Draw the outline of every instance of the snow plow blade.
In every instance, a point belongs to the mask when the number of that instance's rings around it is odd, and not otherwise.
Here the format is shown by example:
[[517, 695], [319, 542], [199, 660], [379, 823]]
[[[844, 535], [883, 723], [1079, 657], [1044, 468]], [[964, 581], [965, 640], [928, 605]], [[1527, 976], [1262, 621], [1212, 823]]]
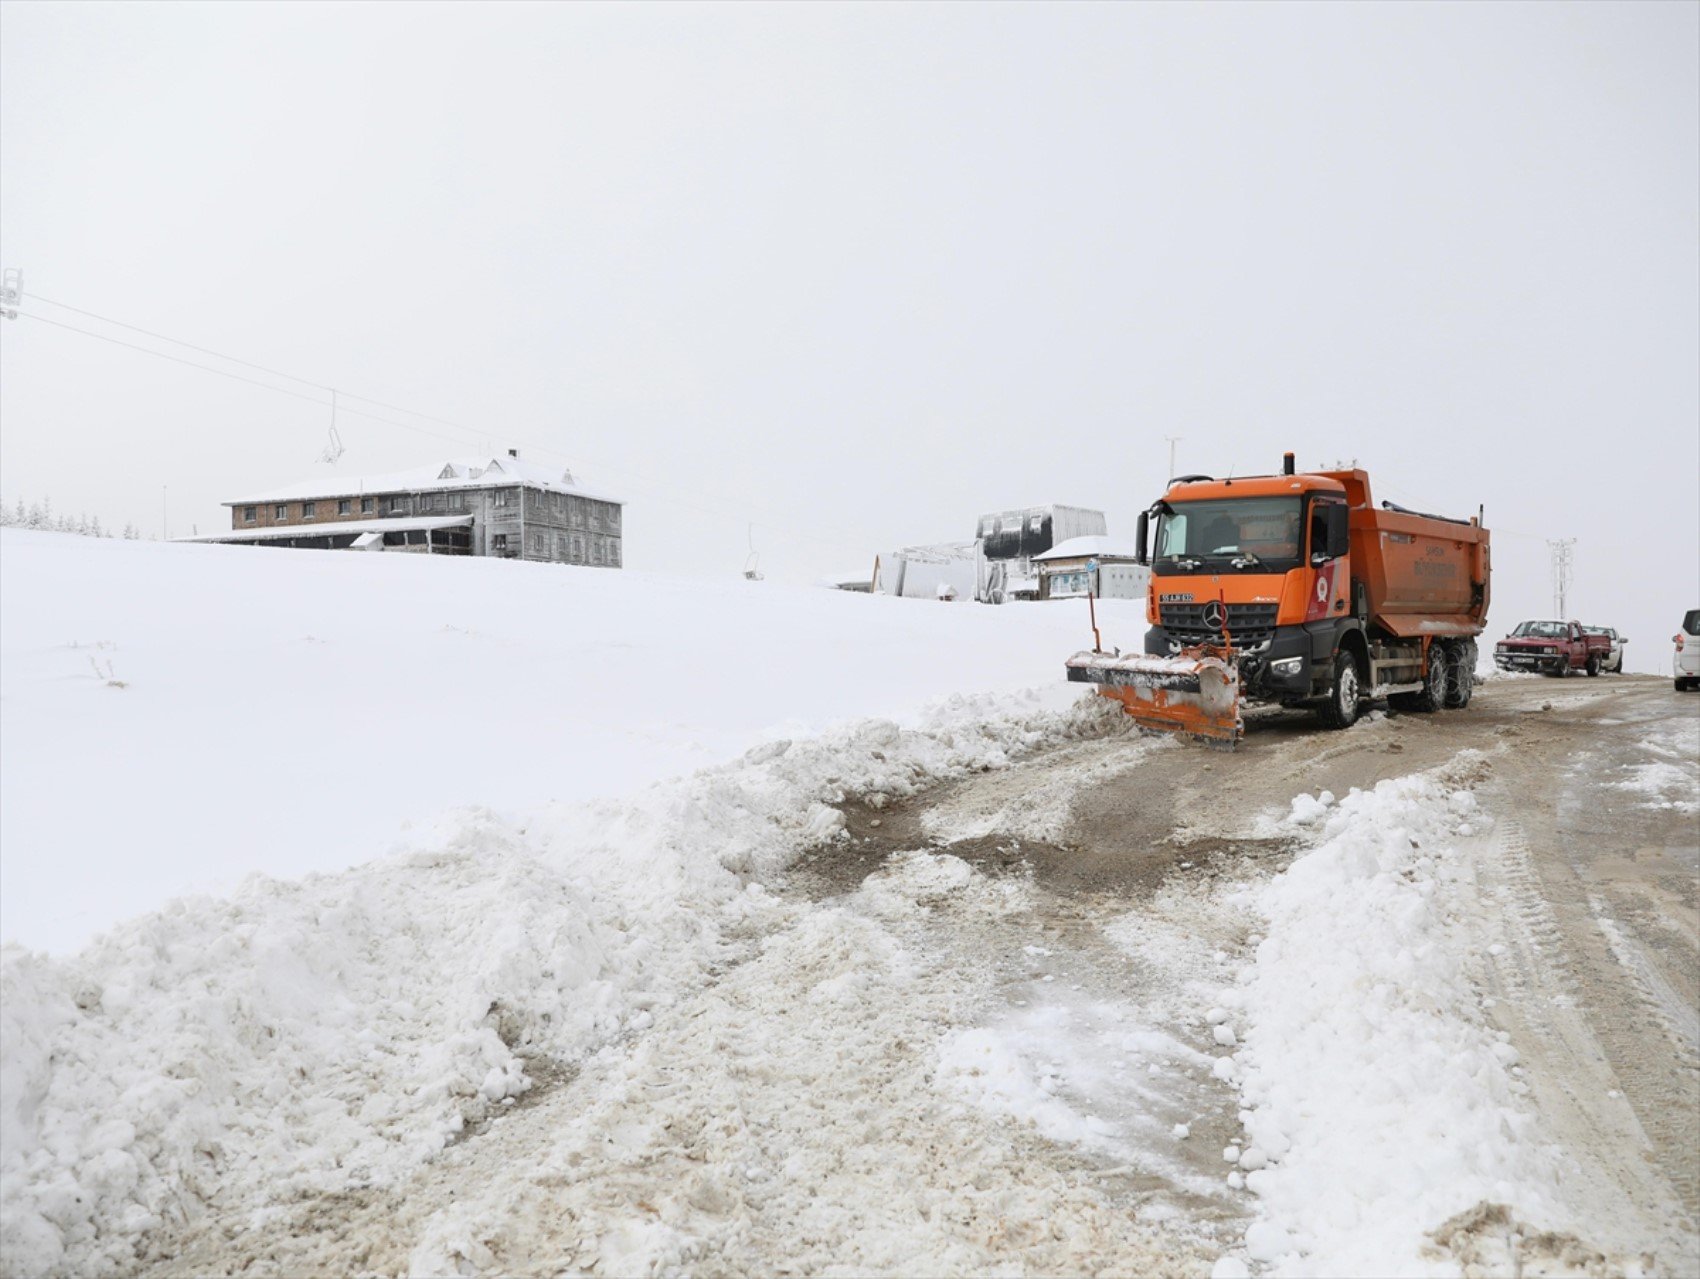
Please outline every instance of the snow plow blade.
[[1128, 714], [1143, 727], [1180, 733], [1231, 749], [1243, 732], [1240, 710], [1240, 682], [1237, 664], [1209, 650], [1186, 650], [1172, 658], [1138, 655], [1113, 655], [1089, 651], [1074, 654], [1066, 663], [1068, 681], [1095, 684], [1100, 695], [1120, 701]]

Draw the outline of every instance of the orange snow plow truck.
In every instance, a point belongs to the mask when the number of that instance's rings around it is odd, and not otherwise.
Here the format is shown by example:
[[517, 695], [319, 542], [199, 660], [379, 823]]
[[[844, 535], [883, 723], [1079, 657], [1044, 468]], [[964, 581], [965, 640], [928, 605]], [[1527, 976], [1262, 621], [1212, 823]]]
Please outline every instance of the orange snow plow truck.
[[1368, 473], [1360, 469], [1296, 473], [1290, 452], [1279, 475], [1216, 480], [1205, 476], [1180, 476], [1136, 524], [1137, 559], [1151, 568], [1145, 653], [1125, 655], [1095, 647], [1066, 661], [1068, 680], [1093, 684], [1144, 726], [1176, 731], [1230, 747], [1243, 733], [1241, 706], [1246, 700], [1317, 709], [1327, 727], [1344, 729], [1356, 721], [1365, 700], [1387, 698], [1398, 709], [1429, 712], [1464, 707], [1472, 695], [1477, 637], [1484, 627], [1490, 596], [1489, 534], [1479, 518], [1454, 519], [1372, 502]]

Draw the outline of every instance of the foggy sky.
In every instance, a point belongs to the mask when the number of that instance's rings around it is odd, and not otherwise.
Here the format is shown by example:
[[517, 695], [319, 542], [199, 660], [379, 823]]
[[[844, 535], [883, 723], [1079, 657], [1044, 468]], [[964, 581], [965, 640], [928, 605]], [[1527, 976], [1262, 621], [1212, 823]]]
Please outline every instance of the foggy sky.
[[[452, 440], [342, 413], [343, 472], [358, 475], [513, 447], [625, 498], [628, 567], [735, 577], [752, 538], [771, 577], [805, 579], [870, 567], [875, 552], [911, 542], [971, 538], [979, 512], [1053, 501], [1100, 507], [1120, 535], [1162, 486], [1173, 435], [1181, 472], [1266, 473], [1292, 448], [1302, 467], [1357, 459], [1382, 498], [1459, 515], [1485, 505], [1496, 554], [1491, 634], [1551, 608], [1546, 538], [1577, 538], [1571, 614], [1629, 633], [1628, 666], [1668, 672], [1671, 631], [1700, 594], [1700, 12], [1695, 4], [1200, 6], [184, 6], [10, 3], [0, 5], [0, 261], [24, 271], [25, 311], [204, 362], [207, 358], [64, 311], [46, 298], [469, 427], [469, 431], [344, 401]], [[329, 409], [22, 318], [0, 322], [0, 492], [160, 530], [162, 485], [173, 535], [227, 525], [220, 501], [320, 474]], [[222, 366], [319, 400], [312, 387]]]

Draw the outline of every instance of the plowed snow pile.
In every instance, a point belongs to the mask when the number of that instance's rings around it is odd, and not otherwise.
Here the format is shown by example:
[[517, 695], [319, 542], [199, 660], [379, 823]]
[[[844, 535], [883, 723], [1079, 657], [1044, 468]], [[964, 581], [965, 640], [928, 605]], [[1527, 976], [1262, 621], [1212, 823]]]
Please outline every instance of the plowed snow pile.
[[651, 1019], [708, 980], [730, 932], [758, 923], [774, 902], [762, 883], [810, 845], [837, 833], [847, 794], [904, 795], [939, 779], [1000, 766], [1043, 742], [1126, 729], [1107, 704], [1088, 702], [1057, 712], [1020, 699], [951, 702], [911, 730], [869, 721], [804, 745], [769, 743], [736, 763], [657, 787], [633, 801], [553, 807], [525, 825], [480, 810], [454, 814], [414, 840], [410, 850], [349, 872], [291, 883], [253, 878], [232, 900], [193, 899], [124, 924], [72, 959], [52, 959], [8, 947], [3, 959], [3, 1250], [9, 1270], [30, 1274], [120, 1272], [133, 1264], [140, 1237], [162, 1222], [182, 1223], [206, 1207], [285, 1202], [291, 1194], [391, 1185], [530, 1084], [522, 1055], [570, 1063]]
[[[1345, 798], [1298, 796], [1285, 824], [1316, 841], [1286, 871], [1243, 893], [1242, 903], [1267, 922], [1253, 960], [1207, 1015], [1219, 1027], [1217, 1074], [1240, 1085], [1244, 1136], [1223, 1152], [1231, 1181], [1256, 1195], [1258, 1218], [1245, 1235], [1244, 1257], [1286, 1277], [1458, 1274], [1458, 1257], [1444, 1255], [1430, 1237], [1457, 1216], [1485, 1204], [1507, 1206], [1525, 1224], [1579, 1220], [1575, 1206], [1560, 1201], [1560, 1155], [1541, 1139], [1514, 1049], [1488, 1024], [1468, 963], [1483, 947], [1471, 859], [1481, 851], [1474, 839], [1492, 823], [1467, 788], [1472, 752], [1442, 771], [1386, 781]], [[1245, 1273], [1233, 1255], [1219, 1274]], [[1497, 1219], [1499, 1236], [1510, 1237], [1510, 1219]]]

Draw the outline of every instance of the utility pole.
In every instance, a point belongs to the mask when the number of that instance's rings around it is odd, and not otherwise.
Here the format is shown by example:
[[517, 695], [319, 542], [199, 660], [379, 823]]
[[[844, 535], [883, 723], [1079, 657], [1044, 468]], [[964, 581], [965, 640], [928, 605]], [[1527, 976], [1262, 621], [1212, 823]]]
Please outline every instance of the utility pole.
[[1547, 541], [1551, 554], [1555, 620], [1568, 621], [1567, 596], [1573, 561], [1574, 538]]
[[1176, 473], [1176, 444], [1184, 437], [1174, 436], [1165, 436], [1169, 446], [1169, 466], [1167, 478], [1172, 480]]

